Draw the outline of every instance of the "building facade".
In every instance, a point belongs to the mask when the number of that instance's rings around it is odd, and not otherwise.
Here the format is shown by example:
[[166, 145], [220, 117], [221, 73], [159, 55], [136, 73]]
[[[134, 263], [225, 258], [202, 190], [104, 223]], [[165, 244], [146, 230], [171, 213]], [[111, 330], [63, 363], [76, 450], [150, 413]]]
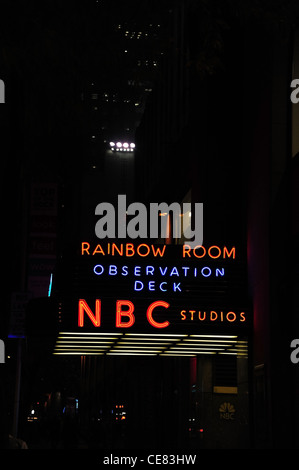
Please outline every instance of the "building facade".
[[[270, 7], [258, 1], [255, 8], [246, 4], [175, 1], [154, 9], [147, 1], [144, 13], [134, 7], [99, 15], [97, 2], [83, 15], [77, 12], [67, 32], [49, 16], [50, 25], [57, 27], [57, 42], [36, 30], [34, 38], [25, 33], [27, 48], [24, 53], [20, 31], [15, 37], [18, 52], [7, 41], [6, 54], [1, 57], [6, 94], [5, 108], [1, 109], [1, 119], [5, 124], [5, 172], [11, 185], [12, 207], [23, 215], [12, 220], [6, 244], [16, 246], [9, 258], [9, 283], [5, 303], [11, 319], [5, 318], [6, 346], [15, 358], [7, 367], [10, 399], [8, 426], [26, 435], [34, 447], [39, 431], [31, 426], [47, 423], [57, 414], [75, 419], [83, 448], [154, 448], [160, 446], [214, 449], [241, 448], [298, 448], [298, 364], [291, 360], [291, 342], [298, 337], [298, 259], [296, 246], [298, 235], [298, 103], [291, 100], [291, 81], [298, 79], [298, 54], [297, 13], [292, 1], [287, 9], [279, 1]], [[122, 347], [116, 336], [104, 354], [88, 354], [81, 344], [67, 343], [72, 355], [63, 354], [62, 322], [82, 318], [93, 329], [96, 325], [100, 295], [95, 290], [73, 307], [65, 298], [70, 293], [81, 294], [79, 279], [93, 286], [94, 281], [79, 270], [81, 242], [95, 243], [95, 205], [104, 201], [117, 205], [118, 195], [126, 194], [128, 202], [138, 201], [148, 208], [154, 202], [203, 203], [203, 247], [213, 247], [209, 261], [220, 264], [217, 247], [227, 247], [226, 253], [236, 253], [235, 265], [232, 255], [227, 259], [229, 276], [213, 280], [205, 288], [201, 282], [189, 296], [197, 302], [205, 300], [203, 311], [195, 314], [201, 323], [210, 314], [210, 324], [194, 328], [192, 306], [188, 306], [188, 329], [185, 323], [186, 312], [172, 294], [171, 300], [181, 313], [177, 334], [186, 336], [183, 350], [175, 337], [170, 346], [149, 357], [141, 356], [141, 337], [133, 358], [124, 353], [115, 357], [115, 348]], [[33, 300], [27, 307], [27, 329], [15, 335], [11, 331], [12, 300], [17, 294]], [[125, 311], [117, 303], [116, 322], [103, 334], [117, 334], [116, 327], [123, 326], [121, 341], [129, 341], [130, 331], [143, 335], [143, 330], [126, 330]], [[107, 279], [103, 284], [109, 295], [137, 293]], [[181, 235], [154, 242], [179, 251], [186, 240]], [[233, 307], [246, 311], [246, 326], [234, 323]], [[203, 341], [220, 348], [220, 342], [226, 342], [224, 354], [208, 353]], [[51, 44], [56, 56], [50, 75], [46, 64], [37, 68], [36, 63], [52, 61], [52, 52], [44, 44]], [[66, 52], [67, 34], [76, 39], [71, 60]], [[63, 332], [82, 333], [81, 341], [88, 344], [78, 322]], [[219, 321], [227, 310], [227, 325], [213, 323], [216, 314]], [[197, 349], [195, 354], [186, 355], [187, 340]], [[12, 208], [5, 206], [5, 219], [10, 219]], [[126, 318], [138, 321], [130, 308]], [[43, 396], [43, 406], [37, 404], [37, 396]], [[61, 83], [57, 84], [56, 70], [60, 71]], [[37, 36], [42, 46], [33, 48]], [[23, 52], [22, 68], [16, 65]], [[147, 310], [147, 319], [158, 318]], [[162, 340], [154, 329], [154, 341]], [[20, 410], [14, 409], [14, 399], [20, 404]], [[170, 229], [177, 222], [169, 217]], [[83, 49], [78, 45], [80, 29]], [[52, 447], [63, 445], [56, 442], [53, 436]], [[104, 338], [96, 337], [104, 348]], [[147, 247], [149, 239], [139, 241]], [[196, 262], [202, 262], [197, 250]], [[219, 294], [224, 304], [217, 303]]]

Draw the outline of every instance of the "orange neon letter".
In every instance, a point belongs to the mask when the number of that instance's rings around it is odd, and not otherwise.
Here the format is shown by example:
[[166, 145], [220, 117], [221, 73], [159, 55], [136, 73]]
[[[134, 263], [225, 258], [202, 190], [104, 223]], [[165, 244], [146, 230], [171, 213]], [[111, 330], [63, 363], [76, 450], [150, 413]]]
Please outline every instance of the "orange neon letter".
[[167, 308], [169, 307], [169, 304], [167, 302], [161, 301], [155, 301], [148, 307], [147, 312], [147, 318], [150, 324], [155, 327], [158, 328], [164, 328], [170, 325], [168, 321], [161, 323], [156, 322], [153, 318], [152, 315], [153, 310], [157, 307], [160, 306]]
[[134, 256], [135, 252], [134, 247], [134, 245], [130, 243], [127, 243], [126, 246], [126, 255], [127, 257], [132, 256]]
[[166, 246], [167, 245], [163, 245], [163, 246], [162, 250], [160, 247], [156, 247], [153, 245], [151, 245], [152, 250], [153, 254], [155, 257], [159, 255], [161, 257], [165, 256], [164, 255], [165, 250]]
[[[228, 312], [226, 315], [226, 319], [230, 322], [232, 322], [236, 321], [236, 314], [233, 312]], [[232, 315], [232, 318], [228, 317]]]
[[[135, 322], [135, 318], [133, 314], [134, 309], [134, 305], [131, 301], [125, 300], [117, 300], [116, 305], [116, 327], [123, 327], [127, 328], [132, 326]], [[129, 317], [129, 321], [125, 323], [121, 321], [123, 316], [125, 316]], [[125, 311], [121, 310], [123, 305], [125, 305], [129, 307], [129, 309]]]
[[97, 245], [92, 254], [93, 255], [97, 254], [98, 253], [103, 254], [101, 255], [105, 255], [105, 254], [100, 244], [97, 244]]
[[90, 252], [89, 254], [90, 244], [87, 242], [82, 242], [81, 247], [81, 255], [82, 255], [86, 252], [89, 256]]
[[[150, 252], [150, 248], [149, 245], [145, 244], [140, 244], [139, 246], [138, 244], [137, 251], [137, 252], [139, 256], [144, 256], [142, 257], [148, 256], [149, 252]], [[143, 255], [140, 251], [140, 248], [144, 246], [145, 248], [146, 246], [146, 251]]]
[[231, 257], [232, 255], [233, 259], [235, 259], [235, 247], [232, 248], [230, 252], [229, 253], [227, 247], [224, 247], [223, 257], [224, 259], [227, 255], [227, 257]]
[[[217, 246], [211, 246], [208, 251], [210, 257], [215, 259], [216, 258], [220, 257], [221, 255], [221, 249]], [[216, 255], [212, 255], [211, 250], [214, 249], [215, 247], [218, 251], [218, 254]]]
[[245, 314], [245, 312], [241, 312], [240, 314], [241, 320], [240, 318], [240, 322], [242, 322], [246, 321]]
[[187, 253], [188, 257], [192, 257], [191, 256], [190, 252], [191, 248], [189, 245], [185, 244], [183, 246], [183, 256], [184, 258]]
[[81, 299], [80, 298], [78, 305], [78, 326], [83, 328], [84, 324], [84, 312], [88, 313], [87, 314], [94, 326], [99, 327], [101, 322], [101, 301], [98, 299], [96, 299], [95, 304], [95, 316], [93, 313], [85, 300]]
[[[200, 258], [204, 257], [206, 254], [206, 250], [202, 245], [198, 245], [193, 249], [193, 253], [195, 257]], [[201, 248], [203, 249], [203, 253], [202, 255], [198, 255], [195, 250], [199, 249], [197, 248]]]

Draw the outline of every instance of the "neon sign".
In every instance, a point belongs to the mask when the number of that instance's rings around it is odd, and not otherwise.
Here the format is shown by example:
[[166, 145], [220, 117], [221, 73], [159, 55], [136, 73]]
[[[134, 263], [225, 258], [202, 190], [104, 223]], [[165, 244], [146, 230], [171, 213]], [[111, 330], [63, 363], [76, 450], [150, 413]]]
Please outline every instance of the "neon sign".
[[249, 319], [245, 298], [247, 285], [242, 276], [242, 265], [237, 247], [212, 245], [207, 247], [200, 245], [193, 248], [187, 245], [158, 245], [142, 243], [92, 243], [85, 241], [80, 244], [78, 256], [66, 270], [73, 276], [68, 295], [62, 300], [62, 316], [68, 328], [79, 328], [79, 330], [112, 331], [140, 331], [193, 332], [204, 326], [231, 328], [233, 325], [244, 328], [248, 323]]
[[[81, 256], [86, 255], [90, 256], [101, 255], [103, 256], [108, 255], [114, 257], [114, 256], [129, 257], [145, 257], [149, 256], [160, 257], [164, 257], [171, 247], [170, 245], [166, 245], [160, 246], [152, 244], [151, 245], [144, 243], [136, 245], [132, 243], [122, 243], [118, 244], [114, 243], [100, 244], [95, 244], [92, 248], [90, 242], [81, 242]], [[214, 259], [223, 258], [230, 258], [235, 259], [236, 255], [236, 248], [234, 247], [229, 249], [225, 246], [222, 248], [216, 245], [206, 248], [201, 245], [197, 245], [192, 248], [189, 244], [185, 244], [179, 247], [182, 258], [195, 258], [200, 259], [206, 257]]]
[[[187, 320], [188, 316], [190, 321], [208, 322], [212, 323], [214, 322], [241, 323], [246, 322], [246, 313], [242, 312], [236, 313], [233, 311], [224, 312], [223, 310], [219, 311], [212, 310], [208, 311], [184, 310], [176, 311], [176, 314], [180, 315], [182, 321]], [[135, 323], [135, 318], [134, 311], [135, 307], [133, 302], [129, 300], [116, 300], [115, 325], [116, 328], [131, 328]], [[85, 324], [85, 319], [84, 312], [95, 327], [101, 327], [101, 300], [96, 298], [95, 305], [95, 313], [93, 313], [90, 307], [84, 299], [80, 299], [78, 302], [78, 326], [82, 328]], [[158, 315], [154, 310], [159, 307], [169, 309], [170, 305], [167, 301], [158, 300], [151, 303], [146, 310], [146, 317], [149, 324], [155, 328], [166, 328], [170, 325], [170, 321], [166, 320], [162, 322], [157, 321]], [[153, 314], [157, 315], [156, 319], [154, 318]]]
[[183, 310], [180, 312], [182, 321], [186, 320], [188, 315], [190, 315], [191, 322], [196, 319], [200, 321], [204, 321], [208, 319], [212, 322], [219, 320], [222, 322], [225, 321], [232, 323], [238, 321], [242, 323], [246, 321], [246, 316], [245, 312], [241, 312], [238, 314], [232, 311], [226, 313], [222, 311], [218, 312], [212, 310], [208, 312], [204, 311], [188, 310], [189, 311]]
[[[177, 267], [160, 266], [156, 267], [149, 265], [143, 267], [136, 265], [133, 267], [132, 272], [129, 272], [129, 267], [124, 265], [120, 267], [113, 265], [109, 265], [105, 268], [102, 264], [96, 264], [93, 269], [94, 273], [99, 276], [104, 273], [106, 269], [110, 277], [119, 274], [122, 276], [129, 276], [127, 275], [141, 276], [142, 275], [141, 271], [143, 270], [143, 274], [146, 276], [158, 274], [164, 276], [168, 274], [170, 276], [179, 276], [181, 275], [185, 277], [190, 275], [194, 277], [201, 275], [205, 277], [208, 277], [212, 275], [212, 271], [210, 267], [206, 266], [199, 269], [195, 267], [193, 269], [187, 266]], [[215, 277], [224, 276], [224, 268], [215, 268]], [[178, 271], [181, 270], [181, 273]]]
[[[130, 328], [135, 322], [134, 310], [134, 306], [133, 302], [126, 300], [116, 300], [116, 317], [115, 326], [118, 328]], [[80, 299], [78, 303], [78, 326], [83, 328], [84, 324], [84, 313], [86, 313], [93, 325], [97, 327], [101, 326], [101, 300], [96, 298], [95, 305], [95, 315], [87, 303], [84, 299]], [[149, 324], [156, 328], [164, 328], [170, 325], [168, 321], [160, 323], [153, 319], [153, 312], [156, 307], [161, 306], [165, 308], [169, 307], [168, 303], [164, 301], [155, 301], [149, 305], [146, 312], [146, 316]], [[123, 317], [127, 317], [129, 319], [127, 321], [123, 321]], [[128, 307], [127, 309], [123, 309], [123, 307]]]
[[104, 266], [103, 264], [98, 264], [93, 267], [93, 272], [96, 276], [100, 276], [105, 273], [110, 277], [118, 276], [123, 277], [141, 276], [146, 277], [156, 276], [156, 280], [148, 280], [144, 281], [138, 280], [134, 280], [134, 291], [140, 291], [144, 290], [153, 291], [161, 291], [165, 292], [169, 291], [178, 292], [182, 292], [181, 282], [157, 281], [157, 278], [162, 277], [162, 278], [168, 275], [170, 278], [174, 276], [179, 277], [196, 277], [200, 276], [207, 277], [213, 276], [217, 277], [225, 275], [225, 269], [217, 267], [212, 271], [211, 267], [205, 266], [199, 269], [186, 266], [177, 267], [175, 266], [157, 266], [155, 267], [151, 265], [140, 266], [134, 265], [130, 267], [126, 265], [119, 266], [113, 265]]

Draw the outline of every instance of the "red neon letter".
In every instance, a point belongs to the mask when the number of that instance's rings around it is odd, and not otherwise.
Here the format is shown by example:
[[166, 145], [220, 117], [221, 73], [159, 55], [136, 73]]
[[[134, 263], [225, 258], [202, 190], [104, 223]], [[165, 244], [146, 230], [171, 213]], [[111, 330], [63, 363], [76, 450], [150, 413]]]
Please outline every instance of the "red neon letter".
[[245, 314], [245, 312], [241, 312], [240, 314], [241, 320], [240, 318], [240, 322], [242, 322], [246, 321]]
[[97, 244], [97, 245], [92, 254], [93, 255], [98, 254], [96, 253], [101, 253], [102, 255], [106, 255], [105, 254], [100, 244]]
[[99, 327], [101, 322], [101, 301], [98, 299], [96, 299], [95, 304], [95, 316], [93, 313], [85, 300], [81, 299], [79, 300], [78, 309], [78, 326], [83, 328], [84, 324], [84, 312], [86, 312], [94, 326]]
[[[148, 256], [149, 252], [150, 252], [150, 248], [149, 245], [145, 244], [140, 244], [139, 246], [138, 244], [137, 251], [137, 252], [139, 256], [144, 256], [142, 257]], [[142, 254], [140, 251], [141, 246], [142, 247], [145, 246], [146, 248], [146, 253]]]
[[162, 249], [158, 247], [156, 247], [153, 245], [151, 245], [152, 250], [153, 254], [155, 257], [159, 255], [161, 257], [165, 256], [164, 255], [165, 250], [166, 246], [167, 245], [163, 245], [163, 248]]
[[167, 302], [161, 301], [155, 301], [148, 307], [147, 312], [147, 318], [150, 324], [155, 327], [158, 328], [164, 328], [170, 325], [168, 321], [161, 323], [156, 322], [152, 317], [152, 313], [155, 308], [159, 306], [161, 306], [167, 308], [169, 307], [169, 304]]
[[[134, 309], [134, 305], [131, 301], [125, 300], [118, 300], [116, 303], [116, 327], [123, 327], [127, 328], [132, 326], [135, 322], [135, 318], [133, 314]], [[125, 323], [121, 321], [121, 317], [125, 316], [129, 317], [129, 321]], [[121, 310], [123, 305], [125, 305], [129, 307], [129, 309], [125, 311]]]
[[82, 242], [81, 247], [81, 254], [82, 256], [85, 252], [89, 255], [90, 253], [89, 252], [90, 244], [87, 242]]
[[[228, 312], [226, 315], [226, 319], [231, 322], [237, 321], [236, 320], [236, 314], [233, 312]], [[228, 317], [231, 315], [232, 315], [232, 318]]]
[[[217, 246], [211, 246], [208, 251], [210, 257], [216, 259], [214, 258], [218, 258], [221, 254], [221, 249]], [[214, 249], [215, 247], [218, 251], [218, 255], [214, 255], [214, 257], [211, 253], [211, 250]]]
[[191, 248], [189, 245], [185, 244], [183, 246], [183, 257], [185, 257], [186, 253], [190, 258], [191, 256], [190, 252]]
[[223, 257], [224, 259], [227, 255], [227, 257], [231, 257], [232, 255], [233, 259], [235, 259], [235, 247], [232, 248], [230, 252], [229, 253], [227, 247], [224, 247]]
[[127, 243], [126, 246], [126, 255], [127, 257], [132, 256], [134, 256], [135, 252], [134, 247], [134, 245], [130, 243]]
[[[206, 254], [206, 250], [202, 245], [198, 245], [193, 249], [193, 253], [195, 257], [200, 258], [204, 257]], [[196, 254], [195, 250], [199, 249], [197, 248], [202, 248], [203, 250], [203, 254], [201, 256], [197, 254]]]

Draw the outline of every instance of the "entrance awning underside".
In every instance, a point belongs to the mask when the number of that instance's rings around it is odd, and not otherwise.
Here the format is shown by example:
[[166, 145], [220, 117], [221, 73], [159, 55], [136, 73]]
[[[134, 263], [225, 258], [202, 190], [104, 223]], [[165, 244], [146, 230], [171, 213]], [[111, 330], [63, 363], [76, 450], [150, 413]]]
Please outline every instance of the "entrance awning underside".
[[221, 354], [247, 357], [248, 351], [248, 342], [236, 336], [220, 335], [154, 334], [126, 333], [100, 333], [60, 332], [57, 338], [53, 355], [78, 355], [82, 356], [91, 355], [102, 355], [117, 356], [121, 355], [132, 356], [162, 356], [167, 357], [176, 356], [187, 357], [201, 355], [219, 355]]

